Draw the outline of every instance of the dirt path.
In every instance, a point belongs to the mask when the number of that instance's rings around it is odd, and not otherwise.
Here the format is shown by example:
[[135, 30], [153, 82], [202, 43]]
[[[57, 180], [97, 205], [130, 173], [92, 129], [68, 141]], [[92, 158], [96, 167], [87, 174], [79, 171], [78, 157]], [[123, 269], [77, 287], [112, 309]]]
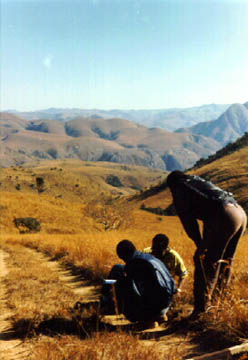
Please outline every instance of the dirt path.
[[[81, 297], [83, 301], [88, 302], [95, 301], [99, 299], [99, 294], [100, 288], [93, 285], [89, 285], [88, 280], [82, 278], [81, 276], [73, 275], [71, 269], [67, 270], [56, 261], [50, 261], [43, 255], [39, 253], [36, 253], [36, 256], [40, 258], [41, 261], [45, 261], [48, 267], [50, 267], [52, 271], [55, 271], [58, 275], [60, 281], [66, 286], [73, 291], [73, 293]], [[34, 251], [29, 249], [28, 249], [30, 251]]]
[[[77, 301], [84, 302], [93, 302], [99, 299], [99, 287], [93, 286], [80, 274], [74, 275], [70, 269], [66, 270], [56, 261], [52, 261], [43, 254], [22, 246], [5, 245], [4, 250], [0, 250], [0, 360], [35, 360], [40, 359], [36, 352], [37, 343], [41, 337], [52, 336], [77, 335], [75, 324], [68, 315], [68, 308], [73, 306]], [[184, 359], [203, 354], [206, 350], [202, 349], [194, 338], [194, 331], [188, 331], [181, 328], [176, 328], [170, 332], [169, 326], [164, 325], [158, 328], [148, 330], [137, 333], [144, 345], [152, 345], [165, 350], [178, 348], [181, 355], [183, 348], [184, 357], [178, 355], [178, 359]], [[13, 318], [17, 320], [17, 327], [31, 321], [31, 325], [37, 320], [40, 326], [34, 330], [34, 336], [24, 337], [13, 327]], [[107, 320], [111, 326], [118, 328], [125, 327], [125, 322], [118, 321], [118, 317], [110, 316]]]
[[[72, 290], [74, 294], [79, 295], [81, 301], [85, 303], [97, 301], [99, 297], [100, 288], [95, 286], [89, 285], [87, 280], [83, 280], [79, 277], [71, 274], [71, 270], [66, 270], [56, 261], [50, 261], [46, 256], [28, 248], [27, 251], [32, 253], [38, 259], [36, 261], [45, 262], [48, 267], [58, 275], [60, 281], [67, 287]], [[139, 336], [144, 345], [150, 345], [154, 346], [154, 344], [165, 351], [172, 347], [176, 348], [184, 347], [185, 353], [192, 354], [200, 354], [196, 349], [196, 345], [191, 343], [188, 336], [184, 333], [178, 334], [168, 334], [166, 331], [166, 325], [152, 329], [149, 329], [134, 333]], [[118, 316], [113, 315], [104, 317], [104, 323], [112, 325], [119, 329], [125, 328], [129, 322], [124, 319], [122, 315]], [[189, 311], [191, 313], [191, 307]]]
[[[56, 261], [51, 261], [48, 257], [43, 254], [31, 249], [22, 247], [16, 248], [14, 246], [5, 248], [6, 251], [0, 250], [0, 276], [1, 314], [3, 314], [0, 318], [0, 360], [36, 360], [35, 354], [31, 354], [35, 339], [25, 339], [25, 342], [18, 339], [13, 339], [14, 335], [14, 331], [6, 332], [12, 325], [10, 318], [17, 312], [17, 318], [25, 319], [27, 317], [25, 309], [23, 315], [18, 307], [23, 305], [27, 299], [18, 300], [19, 302], [15, 305], [13, 299], [6, 299], [7, 290], [12, 284], [8, 275], [12, 273], [16, 273], [20, 276], [19, 281], [17, 277], [15, 282], [20, 283], [20, 279], [24, 277], [24, 282], [28, 290], [33, 293], [33, 298], [30, 294], [30, 303], [27, 304], [28, 307], [34, 307], [36, 312], [54, 312], [54, 309], [48, 310], [50, 301], [55, 301], [53, 297], [58, 297], [62, 290], [67, 294], [69, 299], [66, 304], [73, 305], [76, 301], [87, 302], [93, 302], [99, 299], [99, 287], [90, 285], [88, 281], [80, 276], [73, 275], [70, 269], [66, 270]], [[179, 346], [185, 343], [185, 334], [177, 336], [164, 334], [165, 330], [164, 326], [156, 329], [151, 329], [140, 333], [140, 339], [146, 345], [157, 344], [155, 345], [167, 349], [171, 346]], [[40, 307], [38, 301], [34, 295], [38, 289], [28, 289], [28, 283], [34, 281], [39, 288], [42, 283], [51, 281], [54, 289], [44, 290], [40, 287], [38, 291], [44, 294], [42, 295], [44, 309]], [[34, 274], [35, 270], [25, 275], [26, 268], [32, 267], [33, 262], [38, 274]], [[113, 316], [108, 323], [113, 325], [118, 324], [118, 320]], [[45, 295], [54, 291], [54, 294], [46, 299]], [[45, 274], [45, 280], [37, 278]], [[127, 323], [121, 321], [118, 328]], [[190, 351], [192, 345], [188, 343], [187, 347]], [[17, 287], [15, 297], [19, 296]], [[65, 321], [62, 325], [69, 326]], [[61, 331], [56, 328], [55, 332]], [[9, 288], [9, 292], [14, 291]], [[10, 308], [16, 307], [16, 310]]]
[[[72, 320], [71, 322], [65, 317], [56, 314], [56, 303], [52, 309], [52, 303], [57, 301], [64, 308], [72, 307], [75, 302], [80, 301], [85, 301], [90, 302], [98, 299], [98, 288], [92, 285], [88, 285], [88, 281], [79, 276], [72, 275], [70, 270], [64, 270], [57, 261], [51, 261], [43, 254], [31, 249], [23, 247], [5, 246], [5, 250], [0, 249], [0, 360], [36, 360], [36, 356], [33, 352], [34, 339], [27, 338], [18, 332], [13, 329], [13, 318], [17, 317], [17, 322], [28, 323], [29, 319], [41, 316], [45, 311], [44, 319], [50, 317], [51, 322], [60, 324], [55, 326], [54, 331], [59, 333], [61, 327], [65, 326], [65, 328], [69, 326], [69, 330], [76, 331], [73, 327]], [[49, 283], [49, 287], [45, 288], [45, 283]], [[26, 291], [21, 289], [26, 286]], [[33, 308], [30, 313], [28, 308]], [[44, 289], [40, 288], [44, 283]], [[23, 293], [20, 298], [18, 294]], [[49, 322], [47, 329], [51, 326]], [[54, 317], [50, 313], [55, 313]], [[44, 320], [43, 325], [47, 322]]]
[[0, 309], [1, 313], [0, 318], [0, 360], [19, 360], [26, 359], [29, 354], [30, 349], [24, 346], [23, 342], [17, 339], [13, 339], [14, 334], [10, 331], [11, 327], [11, 323], [8, 318], [12, 315], [11, 311], [7, 308], [6, 293], [6, 288], [4, 283], [4, 279], [8, 276], [8, 271], [6, 266], [5, 259], [9, 256], [0, 249]]

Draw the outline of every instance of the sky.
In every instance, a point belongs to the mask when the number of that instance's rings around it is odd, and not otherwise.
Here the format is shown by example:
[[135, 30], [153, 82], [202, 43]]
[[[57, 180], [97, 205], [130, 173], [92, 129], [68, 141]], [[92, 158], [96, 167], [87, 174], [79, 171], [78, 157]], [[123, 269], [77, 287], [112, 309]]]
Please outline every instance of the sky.
[[182, 108], [214, 103], [219, 104], [243, 103], [248, 101], [248, 0], [49, 0], [1, 0], [0, 11], [1, 28], [0, 41], [0, 110], [31, 111], [50, 108], [113, 109], [163, 109], [177, 107]]

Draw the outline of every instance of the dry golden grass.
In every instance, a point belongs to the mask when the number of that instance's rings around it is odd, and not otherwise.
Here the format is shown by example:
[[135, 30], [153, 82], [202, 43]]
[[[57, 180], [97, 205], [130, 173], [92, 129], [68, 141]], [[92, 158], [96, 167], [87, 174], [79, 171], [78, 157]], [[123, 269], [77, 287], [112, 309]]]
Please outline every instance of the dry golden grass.
[[[56, 257], [64, 255], [61, 261], [71, 262], [78, 267], [90, 269], [92, 277], [96, 279], [107, 274], [111, 265], [119, 260], [115, 254], [115, 247], [118, 241], [123, 238], [128, 238], [133, 240], [139, 249], [150, 244], [152, 232], [138, 231], [134, 240], [134, 233], [128, 232], [116, 232], [89, 234], [85, 234], [85, 238], [74, 235], [11, 235], [0, 236], [2, 247], [10, 253], [9, 264], [15, 267], [10, 273], [7, 283], [9, 291], [8, 296], [8, 301], [15, 314], [14, 320], [15, 330], [27, 334], [38, 335], [38, 327], [48, 320], [63, 319], [62, 326], [66, 329], [72, 326], [71, 319], [68, 309], [79, 299], [61, 286], [56, 274], [52, 273], [45, 265], [41, 265], [31, 252], [27, 258], [26, 251], [22, 245], [35, 248]], [[144, 346], [137, 346], [137, 341], [132, 334], [92, 333], [89, 340], [82, 340], [81, 335], [74, 330], [74, 335], [59, 335], [49, 339], [45, 335], [32, 338], [35, 353], [40, 354], [35, 358], [50, 359], [76, 359], [98, 359], [108, 359], [108, 354], [118, 348], [116, 355], [113, 359], [129, 358], [156, 359], [161, 358], [161, 354], [152, 348], [144, 350]], [[205, 316], [203, 324], [205, 331], [206, 341], [210, 341], [207, 334], [216, 335], [224, 334], [220, 344], [225, 340], [225, 344], [236, 342], [248, 337], [247, 306], [248, 299], [247, 286], [247, 271], [243, 254], [247, 249], [247, 234], [240, 243], [234, 268], [235, 276], [230, 292], [218, 308]], [[175, 310], [183, 308], [192, 302], [192, 278], [193, 268], [192, 261], [193, 245], [189, 252], [190, 242], [183, 248], [182, 243], [185, 239], [180, 236], [181, 231], [176, 220], [173, 228], [175, 249], [180, 249], [190, 273], [184, 285], [182, 296], [176, 299]], [[183, 343], [177, 353], [170, 352], [168, 359], [180, 359], [179, 353], [186, 353]], [[119, 345], [121, 335], [124, 343], [130, 344], [130, 350]], [[108, 348], [105, 353], [101, 353], [105, 341]], [[171, 223], [167, 225], [170, 229], [173, 224], [173, 218], [167, 218]], [[99, 346], [99, 357], [95, 354]], [[193, 333], [197, 332], [194, 328]]]
[[[0, 170], [0, 187], [1, 191], [0, 204], [1, 215], [0, 220], [0, 232], [5, 233], [19, 232], [14, 228], [13, 217], [35, 217], [42, 222], [42, 232], [53, 234], [75, 234], [90, 231], [96, 231], [129, 226], [128, 206], [123, 207], [121, 197], [135, 193], [134, 186], [143, 188], [149, 184], [158, 182], [165, 173], [158, 171], [153, 171], [140, 167], [103, 163], [89, 163], [76, 160], [69, 161], [45, 161], [33, 169], [29, 164], [25, 167], [13, 167]], [[115, 187], [106, 183], [107, 176], [112, 174], [117, 175], [124, 187]], [[44, 179], [43, 191], [39, 193], [36, 183], [37, 176]], [[18, 184], [20, 190], [17, 190]]]
[[[171, 240], [171, 246], [179, 252], [184, 259], [189, 275], [184, 284], [181, 297], [177, 297], [175, 306], [177, 310], [192, 306], [193, 273], [194, 269], [192, 259], [194, 251], [194, 244], [186, 235], [177, 217], [162, 217], [140, 210], [141, 201], [126, 202], [124, 198], [119, 199], [118, 189], [111, 187], [101, 180], [107, 170], [92, 164], [81, 169], [76, 163], [74, 167], [67, 163], [57, 165], [57, 170], [52, 169], [54, 163], [47, 163], [36, 168], [4, 169], [1, 175], [0, 224], [0, 245], [7, 249], [18, 270], [13, 270], [9, 283], [10, 303], [15, 311], [20, 327], [24, 326], [22, 318], [31, 319], [28, 326], [40, 323], [46, 318], [61, 316], [68, 319], [68, 309], [77, 298], [62, 289], [55, 278], [47, 270], [38, 268], [37, 262], [33, 264], [29, 256], [29, 265], [24, 263], [27, 273], [23, 273], [23, 261], [21, 255], [23, 246], [32, 248], [58, 259], [64, 264], [71, 264], [82, 271], [87, 270], [87, 277], [97, 282], [101, 277], [105, 277], [114, 263], [120, 262], [115, 253], [116, 243], [125, 238], [132, 240], [139, 250], [150, 245], [155, 233], [166, 233]], [[34, 340], [37, 358], [48, 359], [131, 359], [158, 359], [162, 356], [151, 348], [142, 346], [133, 335], [120, 333], [110, 334], [100, 333], [82, 341], [77, 334], [60, 336], [53, 338], [43, 336]], [[234, 265], [234, 278], [230, 289], [220, 304], [204, 317], [202, 325], [206, 334], [222, 334], [231, 344], [248, 337], [248, 306], [247, 273], [248, 233], [240, 241]], [[240, 150], [238, 160], [234, 154], [228, 158], [209, 165], [194, 172], [200, 175], [207, 174], [219, 185], [227, 189], [231, 188], [239, 201], [247, 202], [248, 197], [247, 180], [248, 166], [246, 161], [247, 152]], [[21, 217], [32, 216], [42, 221], [42, 232], [35, 234], [19, 234], [13, 223], [13, 217]], [[171, 203], [171, 194], [167, 190], [143, 201], [149, 206], [159, 206], [164, 208]], [[41, 194], [29, 186], [34, 177], [33, 173], [37, 176], [45, 176], [47, 189]], [[129, 172], [113, 165], [111, 172], [121, 177], [123, 171], [128, 178]], [[106, 227], [106, 222], [111, 225], [111, 221], [116, 218], [122, 221], [116, 230]], [[155, 184], [157, 177], [149, 173], [145, 181]], [[180, 355], [172, 352], [165, 359], [180, 359]], [[21, 191], [15, 189], [16, 181], [21, 182]], [[135, 176], [142, 177], [144, 173], [139, 169]], [[131, 194], [133, 190], [126, 188], [125, 193]], [[87, 172], [92, 167], [96, 173]], [[15, 258], [15, 253], [19, 254], [20, 259]], [[27, 285], [30, 279], [33, 285]], [[47, 304], [45, 311], [42, 304]], [[13, 180], [14, 173], [18, 178]], [[116, 356], [111, 358], [112, 351]], [[129, 344], [129, 351], [125, 345]]]
[[13, 321], [18, 332], [18, 326], [22, 331], [24, 322], [34, 329], [36, 325], [52, 316], [55, 317], [61, 317], [68, 316], [69, 307], [73, 306], [75, 302], [79, 300], [79, 296], [76, 296], [70, 289], [66, 287], [59, 281], [59, 277], [57, 273], [51, 270], [51, 268], [42, 258], [39, 253], [35, 257], [33, 252], [20, 245], [11, 243], [2, 244], [2, 247], [9, 255], [6, 261], [9, 269], [8, 276], [5, 281], [7, 286], [7, 291], [8, 305], [14, 312]]
[[[82, 326], [75, 322], [70, 311], [76, 301], [81, 300], [79, 295], [75, 295], [71, 290], [61, 282], [56, 272], [52, 270], [42, 255], [26, 248], [25, 237], [17, 239], [8, 236], [1, 238], [1, 246], [9, 255], [7, 262], [9, 273], [5, 281], [7, 290], [8, 306], [12, 309], [13, 315], [11, 319], [16, 336], [24, 338], [32, 353], [28, 359], [74, 359], [152, 359], [156, 360], [160, 359], [163, 351], [163, 357], [168, 351], [168, 359], [176, 360], [183, 351], [180, 347], [171, 351], [148, 345], [144, 346], [133, 333], [113, 332], [99, 326], [93, 310], [87, 313]], [[68, 243], [67, 250], [71, 249]]]
[[227, 338], [247, 339], [248, 335], [248, 285], [247, 287], [248, 279], [246, 255], [248, 250], [248, 234], [246, 234], [240, 241], [234, 263], [234, 272], [233, 279], [229, 288], [223, 295], [221, 301], [215, 304], [216, 307], [212, 310], [206, 318], [209, 327], [224, 333]]
[[[51, 234], [50, 230], [35, 234], [19, 234], [17, 230], [10, 223], [9, 227], [13, 233], [1, 233], [0, 238], [4, 241], [23, 245], [35, 248], [54, 257], [58, 258], [63, 255], [63, 260], [68, 263], [72, 263], [79, 267], [86, 268], [92, 271], [95, 277], [106, 275], [110, 267], [115, 263], [120, 261], [117, 256], [115, 251], [117, 243], [121, 240], [125, 238], [132, 240], [139, 250], [151, 245], [151, 240], [157, 233], [162, 232], [167, 234], [171, 240], [171, 246], [177, 250], [183, 257], [186, 265], [192, 274], [192, 258], [194, 250], [194, 245], [192, 241], [188, 239], [177, 217], [163, 217], [162, 219], [155, 215], [139, 210], [132, 210], [132, 226], [128, 229], [109, 231], [94, 231], [94, 227], [89, 231], [83, 231], [80, 222], [76, 225], [72, 215], [67, 207], [68, 221], [68, 232], [63, 234]], [[63, 216], [55, 216], [53, 226], [59, 228], [67, 228]], [[44, 218], [47, 216], [49, 208], [40, 206], [39, 210]], [[75, 234], [71, 233], [71, 225], [75, 223], [74, 228]], [[81, 214], [83, 223], [85, 218]], [[76, 211], [73, 216], [76, 217]]]
[[[17, 192], [16, 187], [19, 183], [22, 193], [37, 193], [36, 181], [36, 177], [44, 177], [44, 191], [46, 195], [61, 196], [64, 200], [75, 201], [84, 201], [86, 197], [88, 201], [94, 199], [99, 199], [102, 195], [113, 196], [134, 194], [137, 188], [143, 188], [157, 183], [166, 177], [166, 172], [154, 169], [149, 169], [139, 166], [126, 165], [102, 162], [89, 162], [71, 159], [71, 160], [44, 161], [33, 167], [31, 163], [23, 166], [0, 169], [1, 185], [1, 191], [12, 191]], [[113, 174], [118, 177], [123, 185], [120, 187], [112, 186], [106, 182], [107, 176]]]
[[237, 200], [242, 204], [248, 204], [248, 189], [247, 185], [248, 181], [248, 147], [244, 147], [238, 151], [233, 153], [194, 171], [194, 174], [200, 175], [204, 175], [211, 179], [215, 183], [219, 186], [225, 189], [234, 193]]
[[[101, 334], [97, 334], [94, 338], [81, 341], [75, 337], [74, 338], [62, 337], [55, 340], [52, 340], [48, 338], [41, 340], [37, 346], [36, 352], [37, 356], [43, 360], [107, 360], [111, 359], [120, 360], [138, 360], [142, 359], [147, 360], [157, 360], [162, 358], [168, 360], [172, 360], [181, 359], [183, 354], [180, 347], [175, 347], [169, 351], [157, 348], [150, 344], [145, 346], [136, 338], [127, 334], [119, 332], [117, 332], [110, 335], [105, 333]], [[37, 359], [35, 357], [31, 359]]]
[[[53, 257], [60, 258], [65, 263], [70, 263], [83, 270], [87, 269], [88, 276], [95, 280], [105, 277], [114, 263], [120, 262], [116, 255], [115, 250], [116, 245], [122, 238], [128, 238], [132, 240], [140, 250], [151, 243], [151, 238], [157, 232], [145, 231], [145, 225], [143, 230], [137, 229], [136, 233], [132, 231], [120, 232], [121, 231], [98, 233], [86, 233], [82, 235], [43, 235], [39, 234], [31, 235], [11, 235], [1, 236], [1, 242], [5, 242], [16, 246], [19, 244], [34, 248]], [[247, 280], [247, 268], [244, 254], [247, 253], [247, 243], [248, 237], [246, 234], [240, 242], [234, 264], [234, 278], [230, 294], [228, 293], [225, 301], [223, 301], [216, 311], [212, 312], [208, 320], [210, 327], [217, 324], [232, 336], [246, 337], [248, 332], [247, 325], [247, 305], [248, 301]], [[193, 266], [192, 259], [194, 248], [192, 243], [182, 234], [182, 230], [176, 218], [168, 217], [168, 222], [161, 230], [169, 235], [171, 239], [173, 247], [181, 254], [189, 271], [189, 275], [184, 284], [183, 289], [183, 296], [177, 300], [177, 309], [181, 306], [185, 306], [192, 303], [192, 284]]]
[[[191, 174], [198, 175], [208, 179], [225, 190], [233, 192], [238, 202], [244, 206], [248, 213], [248, 185], [247, 187], [248, 179], [248, 146], [236, 152], [215, 161], [200, 168], [188, 172]], [[166, 190], [144, 200], [137, 200], [135, 205], [140, 206], [143, 202], [148, 207], [156, 207], [167, 208], [172, 202], [172, 198], [169, 189]]]

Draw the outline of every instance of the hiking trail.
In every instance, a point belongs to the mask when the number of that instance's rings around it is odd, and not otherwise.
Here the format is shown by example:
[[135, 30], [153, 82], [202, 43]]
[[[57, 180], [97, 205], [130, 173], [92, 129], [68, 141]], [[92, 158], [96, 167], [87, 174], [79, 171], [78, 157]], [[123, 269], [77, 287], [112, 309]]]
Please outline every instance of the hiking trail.
[[9, 320], [9, 316], [13, 314], [9, 308], [8, 310], [6, 295], [6, 287], [4, 283], [4, 279], [8, 276], [8, 270], [6, 266], [5, 260], [9, 255], [0, 249], [0, 308], [1, 312], [0, 319], [0, 360], [20, 360], [25, 359], [29, 352], [21, 340], [14, 339], [14, 334], [11, 330], [11, 323]]
[[[27, 308], [33, 308], [37, 318], [44, 313], [49, 313], [51, 306], [59, 307], [60, 302], [65, 302], [61, 306], [65, 308], [71, 307], [78, 301], [85, 303], [93, 302], [99, 300], [99, 286], [92, 285], [89, 281], [82, 276], [74, 275], [70, 269], [67, 269], [58, 262], [35, 250], [22, 246], [4, 245], [2, 250], [0, 250], [0, 307], [1, 311], [0, 320], [0, 360], [34, 360], [38, 359], [35, 354], [35, 347], [36, 337], [30, 338], [23, 338], [18, 335], [13, 328], [13, 319], [15, 316], [22, 321], [27, 321], [25, 312], [22, 317], [22, 311], [18, 307], [24, 307], [27, 301]], [[183, 347], [185, 359], [201, 355], [205, 353], [193, 339], [195, 334], [192, 332], [182, 329], [169, 332], [166, 324], [157, 328], [144, 330], [136, 333], [145, 346], [152, 345], [165, 350]], [[42, 326], [39, 327], [40, 335], [45, 336], [56, 335], [65, 332], [69, 334], [75, 332], [75, 326], [72, 321], [67, 318], [57, 317], [56, 312], [51, 319], [42, 321]], [[16, 290], [10, 289], [12, 282], [11, 272], [16, 276], [19, 275], [20, 279], [24, 276], [27, 287], [29, 282], [33, 293], [27, 293], [27, 300], [25, 297], [14, 305], [12, 304], [13, 300], [10, 296], [11, 292]], [[127, 323], [115, 315], [106, 317], [105, 322], [117, 329], [124, 328]], [[28, 270], [31, 270], [31, 274], [24, 275]], [[44, 286], [49, 283], [49, 289]], [[20, 283], [18, 279], [15, 282]], [[41, 299], [44, 299], [41, 304]]]

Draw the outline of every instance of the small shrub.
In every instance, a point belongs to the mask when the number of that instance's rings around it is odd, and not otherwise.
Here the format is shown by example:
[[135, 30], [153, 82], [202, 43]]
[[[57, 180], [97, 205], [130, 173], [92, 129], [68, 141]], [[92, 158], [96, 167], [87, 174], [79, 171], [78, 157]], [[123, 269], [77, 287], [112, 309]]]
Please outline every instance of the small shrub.
[[37, 188], [39, 193], [44, 191], [45, 190], [44, 187], [45, 184], [44, 179], [43, 177], [38, 177], [36, 178], [36, 182]]
[[114, 175], [108, 175], [106, 179], [106, 182], [110, 185], [114, 186], [115, 187], [122, 187], [123, 185], [120, 180], [118, 176]]
[[14, 223], [15, 225], [18, 229], [20, 233], [33, 233], [38, 232], [41, 230], [41, 226], [39, 221], [37, 219], [30, 217], [26, 217], [24, 218], [14, 218]]

